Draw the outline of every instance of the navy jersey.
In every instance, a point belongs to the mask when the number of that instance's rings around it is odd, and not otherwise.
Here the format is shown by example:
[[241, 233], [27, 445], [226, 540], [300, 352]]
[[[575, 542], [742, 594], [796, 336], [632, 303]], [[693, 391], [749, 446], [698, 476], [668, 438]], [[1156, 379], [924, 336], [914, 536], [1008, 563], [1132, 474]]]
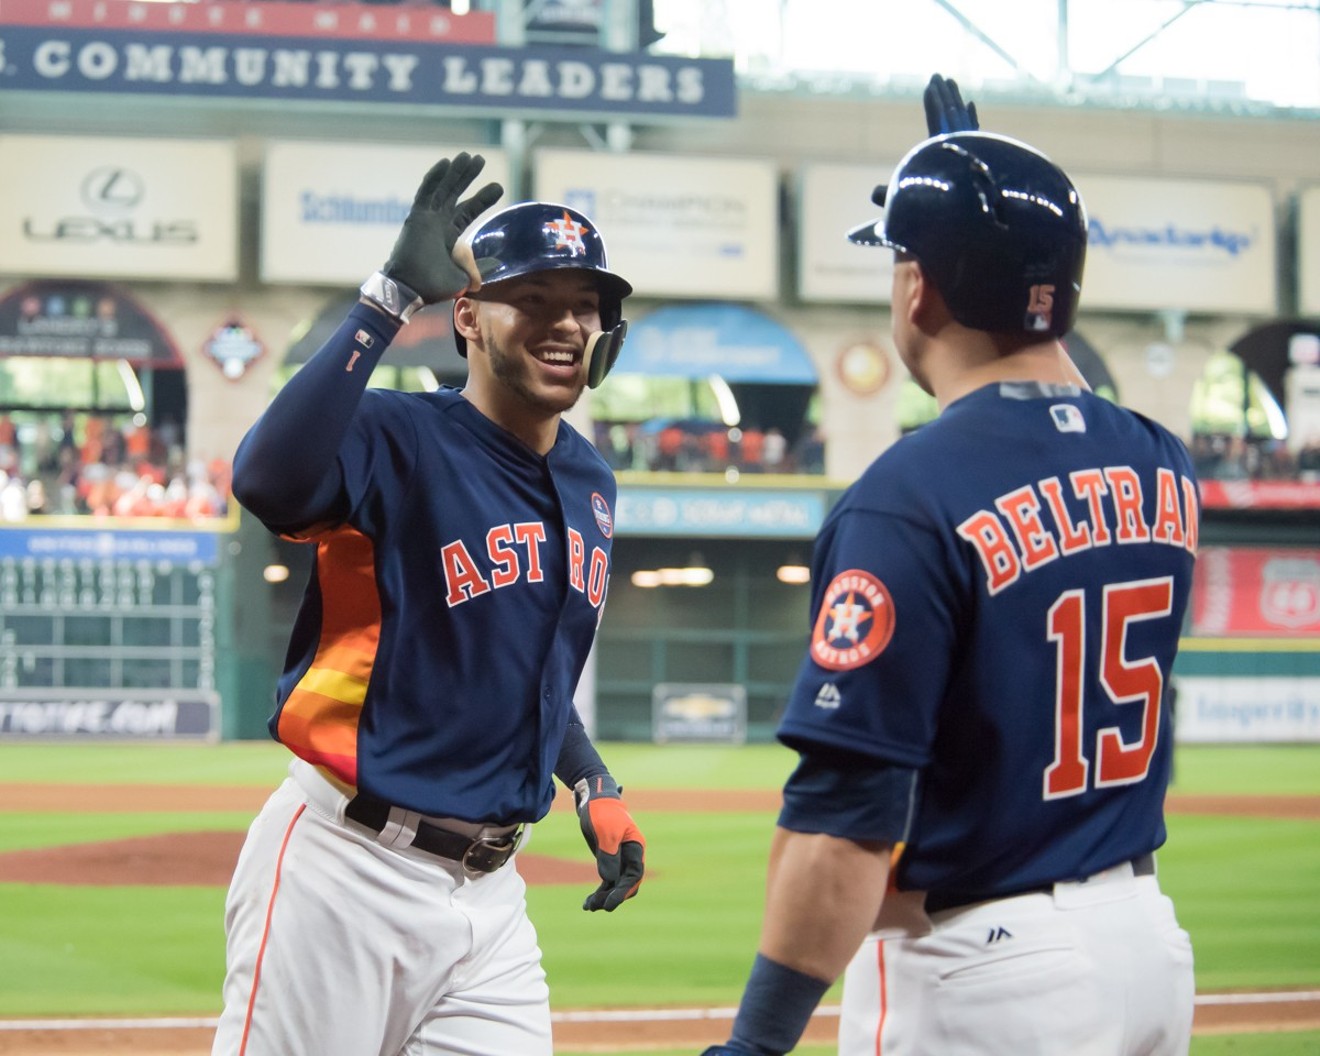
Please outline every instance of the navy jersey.
[[1074, 387], [1001, 382], [952, 402], [936, 420], [891, 446], [847, 492], [822, 525], [813, 559], [812, 637], [778, 735], [791, 747], [843, 749], [920, 772], [917, 798], [895, 880], [900, 888], [1005, 893], [1088, 874], [1151, 850], [1164, 841], [1163, 810], [1173, 746], [1166, 694], [1191, 584], [1200, 518], [1196, 482], [1184, 444], [1158, 424]]
[[338, 455], [350, 511], [345, 523], [308, 535], [317, 545], [315, 565], [293, 633], [270, 730], [292, 751], [379, 798], [426, 814], [503, 823], [538, 820], [548, 811], [554, 795], [553, 772], [576, 686], [594, 637], [606, 592], [613, 530], [614, 478], [602, 458], [583, 437], [562, 421], [554, 447], [543, 458], [481, 414], [454, 389], [416, 395], [375, 389], [364, 393]]

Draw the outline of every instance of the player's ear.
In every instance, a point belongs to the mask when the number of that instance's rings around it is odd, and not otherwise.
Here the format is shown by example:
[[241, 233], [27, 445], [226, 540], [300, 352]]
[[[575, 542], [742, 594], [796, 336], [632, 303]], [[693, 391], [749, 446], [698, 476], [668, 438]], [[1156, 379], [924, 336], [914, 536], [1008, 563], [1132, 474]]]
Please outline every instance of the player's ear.
[[915, 326], [921, 307], [921, 298], [925, 294], [926, 284], [920, 266], [913, 258], [900, 255], [896, 257], [893, 275], [893, 310], [902, 312], [906, 323]]
[[910, 324], [924, 330], [934, 330], [952, 317], [941, 292], [918, 261], [911, 260], [909, 266], [901, 269], [903, 279], [908, 285], [904, 302]]
[[453, 313], [453, 324], [455, 331], [468, 341], [473, 341], [479, 337], [479, 330], [477, 324], [477, 303], [473, 298], [466, 296], [459, 296], [455, 302]]

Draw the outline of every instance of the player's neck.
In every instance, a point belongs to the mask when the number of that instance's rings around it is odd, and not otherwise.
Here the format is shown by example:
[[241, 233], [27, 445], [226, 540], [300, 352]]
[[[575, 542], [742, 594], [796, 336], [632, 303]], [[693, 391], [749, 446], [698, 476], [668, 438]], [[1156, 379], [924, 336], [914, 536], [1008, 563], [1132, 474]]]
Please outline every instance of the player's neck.
[[557, 440], [560, 415], [547, 412], [543, 414], [529, 413], [526, 403], [496, 385], [484, 384], [471, 376], [461, 393], [480, 413], [501, 428], [514, 436], [536, 453], [545, 456]]
[[983, 340], [963, 344], [938, 358], [931, 371], [931, 385], [941, 410], [960, 398], [987, 385], [1005, 381], [1084, 385], [1079, 374], [1059, 342], [1052, 338], [1015, 347], [1010, 351], [1004, 352], [992, 335], [982, 334]]

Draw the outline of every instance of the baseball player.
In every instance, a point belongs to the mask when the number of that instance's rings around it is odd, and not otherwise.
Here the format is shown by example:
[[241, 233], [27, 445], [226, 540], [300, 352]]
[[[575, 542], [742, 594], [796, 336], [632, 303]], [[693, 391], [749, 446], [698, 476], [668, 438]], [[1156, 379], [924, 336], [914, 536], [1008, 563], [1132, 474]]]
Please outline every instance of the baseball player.
[[1075, 320], [1088, 225], [1079, 192], [1061, 169], [1022, 141], [983, 132], [953, 83], [936, 76], [926, 91], [930, 137], [909, 151], [876, 196], [885, 216], [850, 233], [853, 241], [895, 250], [892, 311], [895, 346], [915, 380], [938, 400], [939, 417], [882, 452], [829, 513], [814, 548], [811, 640], [777, 735], [801, 757], [787, 784], [771, 851], [763, 933], [729, 1041], [705, 1056], [767, 1056], [791, 1051], [827, 987], [845, 973], [839, 1051], [846, 1056], [1171, 1056], [1188, 1052], [1194, 991], [1191, 947], [1156, 879], [1154, 853], [1165, 840], [1163, 805], [1174, 746], [1165, 697], [1190, 587], [1198, 534], [1197, 484], [1184, 445], [1160, 425], [1087, 392], [1058, 342]]
[[[425, 176], [387, 264], [363, 284], [361, 300], [315, 357], [287, 384], [244, 438], [234, 461], [234, 494], [273, 531], [316, 545], [315, 562], [277, 690], [270, 732], [293, 753], [289, 774], [253, 823], [236, 867], [226, 904], [227, 968], [215, 1056], [433, 1056], [549, 1056], [552, 1050], [547, 984], [515, 857], [531, 826], [551, 808], [556, 778], [575, 790], [580, 822], [602, 880], [583, 908], [610, 911], [635, 894], [643, 875], [645, 842], [574, 709], [572, 697], [602, 613], [610, 564], [616, 483], [601, 457], [560, 415], [608, 372], [625, 332], [621, 303], [632, 287], [608, 269], [602, 237], [588, 217], [561, 205], [525, 201], [485, 216], [503, 192], [493, 183], [460, 201], [485, 164], [479, 155], [439, 161]], [[400, 327], [421, 307], [451, 299], [458, 347], [469, 363], [466, 387], [419, 395], [367, 388], [368, 379]]]

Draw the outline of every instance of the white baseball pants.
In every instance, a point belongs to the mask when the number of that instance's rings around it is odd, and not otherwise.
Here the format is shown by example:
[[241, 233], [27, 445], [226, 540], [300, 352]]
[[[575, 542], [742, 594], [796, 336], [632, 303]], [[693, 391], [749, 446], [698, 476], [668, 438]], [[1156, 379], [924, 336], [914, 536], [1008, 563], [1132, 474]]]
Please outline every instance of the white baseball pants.
[[1187, 1056], [1194, 1004], [1193, 956], [1189, 936], [1177, 923], [1171, 901], [1160, 892], [1155, 876], [1136, 876], [1125, 863], [1081, 882], [1057, 883], [1052, 891], [977, 903], [931, 914], [929, 934], [899, 938], [869, 936], [845, 972], [838, 1052], [846, 1056]]
[[466, 874], [460, 864], [414, 849], [385, 847], [342, 819], [346, 799], [308, 765], [297, 760], [252, 825], [239, 858], [226, 903], [227, 968], [223, 1010], [211, 1053], [221, 1056], [552, 1056], [548, 991], [535, 930], [526, 913], [525, 886], [514, 860], [490, 874]]

